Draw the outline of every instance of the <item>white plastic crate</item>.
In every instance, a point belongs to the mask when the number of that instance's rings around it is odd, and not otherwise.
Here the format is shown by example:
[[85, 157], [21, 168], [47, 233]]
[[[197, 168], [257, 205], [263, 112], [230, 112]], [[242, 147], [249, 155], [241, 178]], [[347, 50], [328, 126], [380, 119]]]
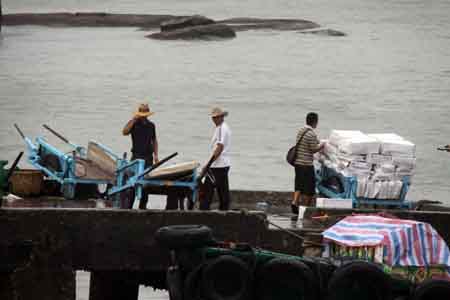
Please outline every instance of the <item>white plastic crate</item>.
[[316, 207], [321, 208], [337, 208], [350, 209], [354, 206], [353, 205], [352, 199], [348, 199], [330, 198], [317, 198], [316, 201]]

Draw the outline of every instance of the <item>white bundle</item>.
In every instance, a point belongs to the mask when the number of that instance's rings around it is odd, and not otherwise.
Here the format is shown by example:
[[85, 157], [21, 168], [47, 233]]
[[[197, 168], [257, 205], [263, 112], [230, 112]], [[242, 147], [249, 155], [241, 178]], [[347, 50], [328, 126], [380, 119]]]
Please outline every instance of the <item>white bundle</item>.
[[341, 173], [345, 176], [367, 177], [369, 176], [371, 172], [371, 168], [370, 164], [363, 162], [359, 162], [355, 161], [350, 163], [349, 164], [346, 168], [341, 169]]
[[343, 139], [338, 146], [339, 151], [349, 154], [358, 155], [367, 155], [373, 153], [379, 153], [380, 145], [379, 141], [373, 138], [366, 136], [358, 136], [358, 137], [346, 139]]
[[365, 194], [367, 186], [368, 178], [362, 176], [358, 178], [356, 194], [357, 197], [365, 197]]
[[350, 162], [367, 162], [367, 155], [349, 154], [339, 152], [336, 157], [340, 160]]
[[334, 145], [334, 146], [338, 147], [341, 142], [346, 139], [350, 139], [355, 138], [362, 136], [366, 136], [360, 131], [356, 130], [332, 130], [330, 134], [330, 136], [328, 140], [330, 144]]
[[358, 181], [357, 193], [357, 197], [363, 197], [371, 199], [397, 200], [400, 196], [403, 185], [402, 181], [396, 180], [387, 181], [371, 180], [366, 180], [362, 179], [364, 180]]
[[395, 177], [395, 173], [384, 173], [378, 170], [376, 171], [375, 171], [371, 178], [374, 180], [387, 181], [393, 180]]
[[412, 169], [397, 169], [395, 173], [395, 177], [399, 179], [403, 178], [405, 176], [413, 176], [414, 174], [414, 170]]
[[373, 164], [379, 165], [387, 163], [392, 163], [393, 159], [391, 155], [387, 155], [381, 154], [373, 153], [368, 155], [367, 154], [367, 159], [366, 159], [368, 163]]
[[390, 189], [389, 199], [398, 199], [400, 196], [403, 185], [403, 182], [399, 180], [395, 180], [397, 181], [390, 181], [389, 184], [389, 191]]
[[392, 158], [392, 163], [398, 167], [399, 169], [406, 170], [404, 169], [414, 170], [416, 166], [416, 158], [414, 157], [397, 155], [393, 155]]
[[380, 186], [381, 186], [379, 181], [372, 181], [372, 180], [367, 182], [365, 194], [365, 198], [373, 199], [377, 198], [378, 195], [380, 190]]
[[381, 154], [396, 154], [408, 156], [415, 157], [415, 153], [416, 149], [415, 144], [414, 144], [400, 136], [396, 134], [390, 133], [385, 134], [369, 134], [367, 135], [376, 139], [381, 143], [380, 150]]
[[415, 145], [396, 134], [391, 133], [383, 134], [371, 134], [367, 135], [360, 131], [354, 130], [332, 130], [322, 155], [317, 156], [318, 163], [336, 171], [346, 177], [356, 177], [357, 181], [356, 193], [356, 197], [362, 197], [370, 199], [399, 199], [403, 185], [403, 181], [404, 176], [412, 176], [416, 165], [415, 150]]

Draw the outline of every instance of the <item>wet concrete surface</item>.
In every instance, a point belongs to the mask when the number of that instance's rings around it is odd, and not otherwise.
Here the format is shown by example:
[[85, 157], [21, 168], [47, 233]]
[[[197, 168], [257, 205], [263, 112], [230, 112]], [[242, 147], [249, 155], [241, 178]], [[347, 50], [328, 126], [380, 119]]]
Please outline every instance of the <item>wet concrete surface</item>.
[[[29, 198], [23, 199], [12, 196], [3, 200], [3, 207], [12, 208], [84, 208], [91, 208], [95, 209], [104, 208], [112, 208], [113, 206], [112, 202], [100, 199], [78, 200], [66, 200], [60, 197], [43, 197]], [[289, 211], [288, 207], [268, 207], [262, 209], [258, 206], [258, 202], [254, 204], [246, 203], [242, 205], [236, 204], [233, 206], [233, 210], [239, 210], [243, 209], [250, 210], [263, 210], [268, 214], [269, 226], [270, 229], [275, 229], [276, 227], [270, 224], [271, 222], [283, 228], [287, 228], [298, 229], [303, 227], [301, 221], [291, 221], [292, 214]], [[149, 209], [159, 209], [164, 210], [166, 205], [165, 196], [155, 195], [150, 195], [147, 207]], [[137, 209], [139, 203], [135, 201], [133, 209]], [[217, 203], [213, 203], [212, 208], [214, 209]]]

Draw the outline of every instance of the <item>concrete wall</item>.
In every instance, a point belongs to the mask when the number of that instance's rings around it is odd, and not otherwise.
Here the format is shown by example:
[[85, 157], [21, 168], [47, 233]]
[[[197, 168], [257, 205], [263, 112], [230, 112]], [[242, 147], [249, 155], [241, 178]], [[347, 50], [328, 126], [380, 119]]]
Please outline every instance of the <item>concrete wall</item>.
[[[97, 209], [0, 209], [0, 232], [2, 239], [0, 246], [0, 266], [11, 262], [11, 255], [3, 255], [1, 249], [5, 245], [19, 245], [25, 241], [33, 241], [32, 263], [53, 270], [109, 270], [152, 271], [164, 269], [167, 264], [168, 253], [155, 242], [154, 233], [162, 226], [181, 224], [203, 224], [212, 228], [216, 239], [222, 240], [246, 242], [254, 246], [292, 254], [301, 254], [301, 245], [298, 239], [280, 230], [269, 230], [265, 221], [265, 214], [256, 212], [236, 211], [223, 212], [213, 211], [208, 212], [194, 211], [183, 212], [179, 211], [152, 211]], [[450, 213], [438, 212], [389, 211], [399, 217], [423, 221], [431, 223], [447, 242], [450, 243]], [[307, 215], [323, 214], [343, 216], [354, 212], [377, 212], [372, 210], [364, 210], [354, 211], [309, 209]], [[302, 235], [302, 230], [295, 230]], [[14, 251], [18, 256], [21, 251]]]
[[33, 240], [33, 260], [52, 269], [59, 269], [64, 268], [82, 270], [120, 270], [125, 268], [129, 270], [144, 271], [160, 270], [165, 267], [167, 260], [167, 252], [155, 243], [154, 236], [155, 231], [163, 226], [178, 224], [204, 224], [211, 227], [216, 238], [220, 240], [238, 241], [247, 242], [254, 246], [263, 247], [290, 253], [294, 251], [298, 252], [297, 246], [291, 246], [291, 239], [276, 231], [268, 231], [264, 219], [266, 215], [259, 213], [250, 213], [233, 211], [227, 212], [197, 212], [158, 211], [74, 209], [0, 209], [0, 231], [3, 242], [18, 243], [24, 240]]
[[[217, 240], [248, 242], [253, 246], [289, 254], [302, 255], [302, 241], [281, 230], [269, 230], [265, 221], [265, 215], [259, 212], [235, 211], [224, 212], [214, 211], [203, 212], [199, 211], [152, 211], [100, 209], [0, 209], [0, 294], [3, 299], [33, 299], [38, 294], [40, 300], [54, 299], [75, 300], [75, 270], [87, 270], [92, 272], [91, 293], [90, 300], [104, 299], [105, 295], [116, 295], [112, 299], [136, 299], [137, 288], [140, 283], [160, 287], [164, 286], [164, 271], [168, 264], [168, 251], [157, 244], [154, 238], [155, 232], [162, 226], [182, 224], [203, 224], [212, 228]], [[397, 216], [431, 223], [449, 244], [450, 238], [450, 213], [438, 212], [391, 211]], [[340, 216], [356, 211], [311, 209], [307, 211], [308, 216], [325, 213]], [[14, 267], [10, 262], [16, 262], [21, 267], [13, 272]], [[31, 254], [26, 251], [31, 240], [32, 246]], [[117, 287], [117, 292], [111, 292], [111, 285]], [[29, 254], [24, 264], [24, 252]], [[306, 234], [301, 230], [295, 229], [298, 234]]]

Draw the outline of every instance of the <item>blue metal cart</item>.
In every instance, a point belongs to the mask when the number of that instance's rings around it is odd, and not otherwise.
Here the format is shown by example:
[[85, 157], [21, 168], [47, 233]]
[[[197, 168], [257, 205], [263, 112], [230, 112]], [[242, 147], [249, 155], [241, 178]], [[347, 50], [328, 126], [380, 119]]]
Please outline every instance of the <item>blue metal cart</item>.
[[[411, 203], [406, 200], [406, 196], [410, 183], [410, 176], [404, 176], [402, 179], [402, 186], [399, 198], [397, 199], [377, 199], [361, 197], [357, 197], [357, 191], [358, 179], [354, 176], [345, 176], [328, 167], [322, 165], [319, 169], [316, 170], [316, 186], [320, 194], [324, 195], [329, 198], [346, 199], [352, 199], [353, 207], [357, 208], [364, 205], [391, 206], [401, 208], [411, 208]], [[330, 178], [338, 186], [330, 186]]]
[[127, 162], [126, 161], [115, 154], [108, 148], [101, 144], [94, 141], [90, 141], [87, 148], [72, 143], [45, 125], [43, 126], [59, 137], [71, 147], [71, 151], [67, 152], [63, 152], [50, 144], [42, 137], [37, 137], [34, 142], [23, 134], [19, 127], [15, 124], [16, 128], [26, 144], [28, 152], [28, 160], [31, 165], [40, 170], [49, 178], [56, 181], [61, 184], [61, 192], [66, 199], [72, 199], [76, 198], [76, 194], [77, 186], [86, 185], [102, 185], [111, 186], [115, 184], [115, 170]]
[[175, 153], [163, 159], [158, 163], [145, 169], [145, 160], [139, 159], [128, 161], [125, 154], [121, 158], [106, 146], [91, 140], [86, 148], [73, 143], [46, 125], [44, 127], [66, 143], [72, 149], [68, 152], [64, 152], [51, 145], [42, 137], [37, 137], [34, 142], [23, 134], [19, 127], [15, 124], [17, 130], [25, 142], [28, 150], [28, 161], [36, 168], [42, 171], [47, 177], [56, 181], [61, 184], [61, 192], [66, 199], [77, 199], [77, 187], [84, 185], [106, 185], [105, 195], [112, 200], [114, 207], [121, 207], [121, 193], [134, 188], [134, 195], [139, 201], [142, 197], [142, 190], [153, 186], [153, 190], [160, 188], [158, 193], [163, 194], [170, 190], [183, 191], [193, 202], [197, 198], [198, 184], [197, 165], [183, 173], [177, 173], [179, 176], [168, 179], [153, 176], [151, 172], [178, 154]]
[[109, 190], [108, 194], [111, 196], [124, 192], [130, 189], [134, 189], [136, 199], [141, 200], [143, 193], [143, 189], [158, 190], [158, 193], [165, 194], [170, 190], [185, 191], [186, 196], [193, 201], [197, 199], [199, 179], [197, 169], [198, 165], [194, 164], [191, 168], [187, 168], [184, 172], [177, 174], [177, 176], [159, 177], [152, 176], [152, 171], [161, 164], [178, 154], [174, 153], [155, 165], [145, 169], [145, 161], [139, 159], [122, 164], [116, 171], [117, 178], [116, 185]]

